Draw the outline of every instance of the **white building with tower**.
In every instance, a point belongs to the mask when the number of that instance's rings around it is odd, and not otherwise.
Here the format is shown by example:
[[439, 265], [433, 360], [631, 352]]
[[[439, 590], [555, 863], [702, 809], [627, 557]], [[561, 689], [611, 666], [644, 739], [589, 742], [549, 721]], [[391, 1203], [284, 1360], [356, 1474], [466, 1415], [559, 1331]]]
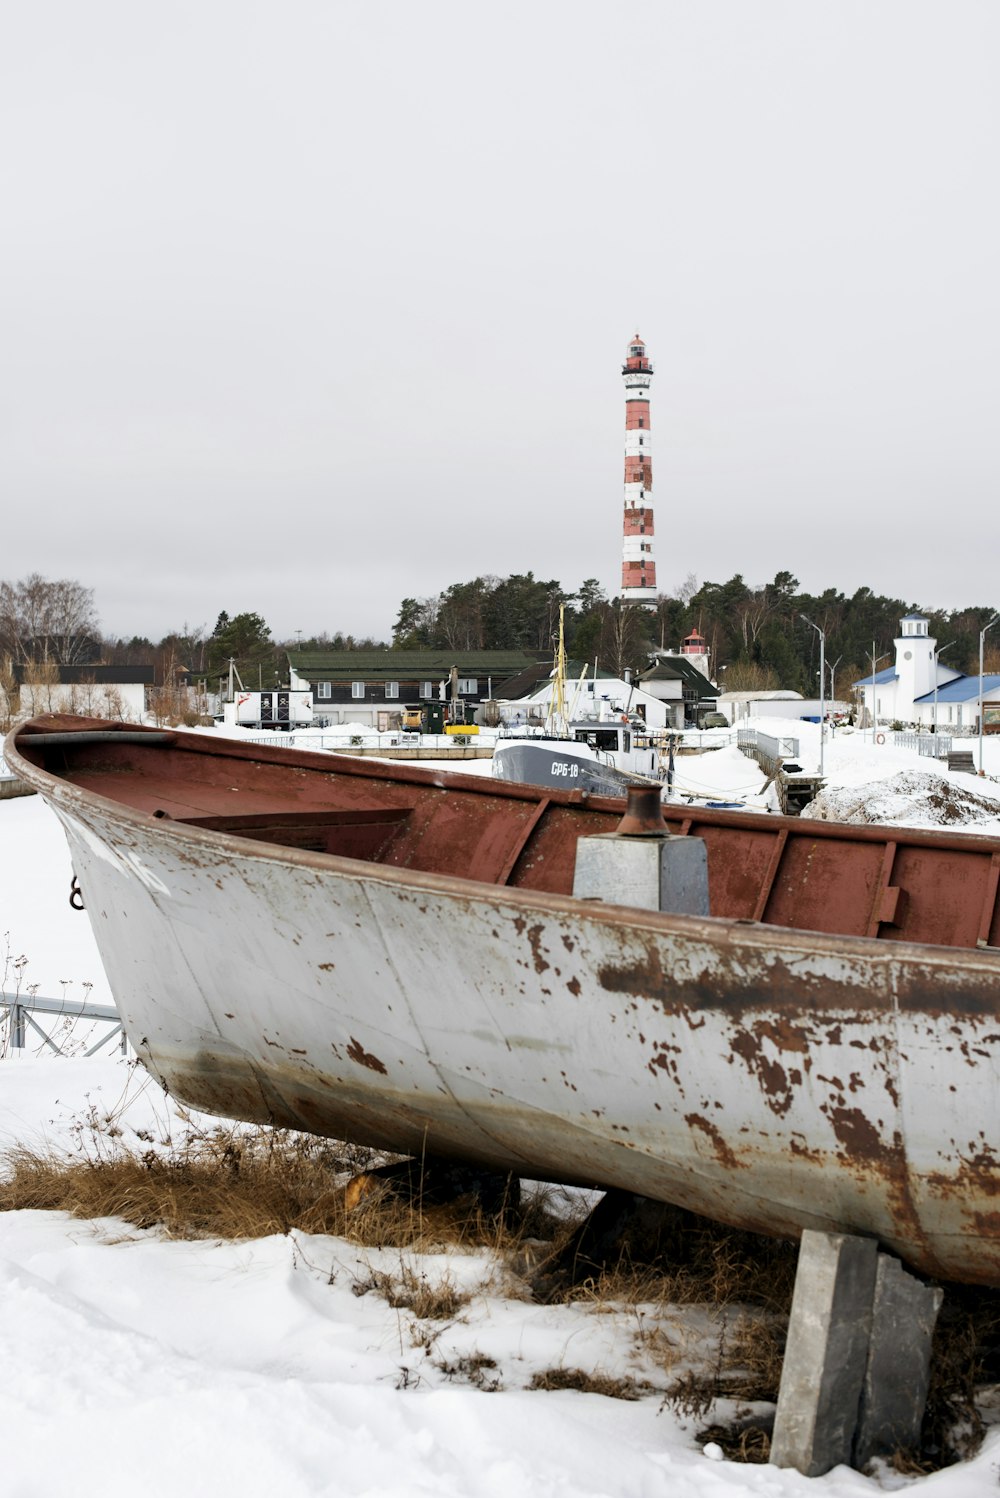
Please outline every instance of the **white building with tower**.
[[856, 682], [855, 689], [861, 697], [867, 714], [881, 721], [924, 722], [930, 725], [933, 715], [934, 687], [937, 681], [939, 704], [944, 686], [959, 680], [975, 681], [978, 698], [978, 678], [964, 678], [961, 672], [946, 666], [939, 660], [937, 640], [929, 635], [929, 620], [917, 613], [910, 613], [900, 621], [900, 632], [894, 641], [894, 664]]

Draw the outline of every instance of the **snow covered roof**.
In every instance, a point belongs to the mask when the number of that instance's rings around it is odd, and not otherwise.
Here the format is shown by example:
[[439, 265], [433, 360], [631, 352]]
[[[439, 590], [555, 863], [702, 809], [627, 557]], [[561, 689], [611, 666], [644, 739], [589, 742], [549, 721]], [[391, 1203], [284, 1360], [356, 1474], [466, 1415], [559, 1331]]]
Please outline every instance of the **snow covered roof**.
[[718, 698], [719, 702], [783, 701], [802, 700], [802, 694], [795, 690], [737, 690], [721, 693]]
[[650, 681], [679, 680], [696, 689], [701, 696], [716, 697], [716, 689], [690, 657], [675, 655], [668, 657], [660, 657], [655, 665], [640, 674], [640, 681], [645, 682]]
[[[960, 676], [938, 687], [937, 697], [938, 703], [965, 702], [972, 700], [978, 700], [980, 680], [978, 674], [973, 676]], [[984, 698], [1000, 691], [1000, 674], [983, 674], [983, 690]], [[914, 700], [920, 702], [934, 702], [933, 690]]]

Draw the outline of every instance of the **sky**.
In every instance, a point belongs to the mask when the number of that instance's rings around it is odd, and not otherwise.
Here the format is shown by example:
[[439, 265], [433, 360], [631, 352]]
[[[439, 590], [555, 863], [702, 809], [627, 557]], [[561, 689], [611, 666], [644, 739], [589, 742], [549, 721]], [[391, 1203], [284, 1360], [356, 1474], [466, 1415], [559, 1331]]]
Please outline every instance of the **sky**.
[[2, 232], [0, 236], [0, 577], [76, 577], [91, 588], [106, 633], [151, 636], [256, 609], [280, 639], [326, 630], [388, 638], [401, 601], [480, 575], [530, 571], [574, 589], [591, 576], [614, 593], [621, 559], [623, 356], [638, 329], [653, 360], [652, 411], [658, 586], [669, 593], [688, 579], [762, 583], [789, 569], [805, 590], [869, 588], [926, 608], [1000, 604], [996, 348], [1000, 345], [1000, 208], [996, 194], [1000, 12], [993, 0], [660, 0], [615, 7], [576, 0], [487, 5], [411, 0], [178, 0], [165, 8], [122, 0], [44, 0], [10, 10], [0, 62]]

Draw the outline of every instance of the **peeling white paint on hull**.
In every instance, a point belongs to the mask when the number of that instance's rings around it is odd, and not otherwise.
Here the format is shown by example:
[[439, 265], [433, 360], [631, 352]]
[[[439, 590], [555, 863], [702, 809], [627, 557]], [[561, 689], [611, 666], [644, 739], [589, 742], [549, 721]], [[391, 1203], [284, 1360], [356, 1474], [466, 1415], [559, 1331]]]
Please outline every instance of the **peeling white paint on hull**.
[[[331, 859], [329, 869], [302, 868], [295, 855], [220, 846], [211, 859], [186, 845], [184, 830], [138, 829], [96, 809], [60, 810], [113, 991], [135, 1049], [171, 1094], [205, 1111], [302, 1128], [409, 1153], [451, 1153], [534, 1176], [623, 1187], [737, 1224], [784, 1234], [812, 1225], [872, 1233], [917, 1266], [955, 1279], [1000, 1279], [1000, 1238], [978, 1226], [994, 1212], [996, 1178], [988, 1128], [995, 1120], [1000, 1046], [995, 1016], [971, 1011], [956, 1026], [954, 1006], [968, 977], [974, 996], [996, 980], [994, 962], [975, 958], [957, 973], [952, 955], [918, 947], [852, 951], [862, 943], [700, 920], [584, 908], [571, 900], [494, 889]], [[927, 1002], [900, 1008], [896, 995], [903, 989]]]
[[219, 1115], [278, 1123], [408, 1153], [449, 1154], [540, 1178], [621, 1187], [741, 1226], [782, 1235], [813, 1227], [869, 1233], [925, 1272], [971, 1282], [1000, 1283], [1000, 1176], [996, 1154], [1000, 1035], [997, 954], [794, 930], [734, 920], [663, 915], [281, 847], [145, 815], [23, 764], [63, 821], [86, 905], [129, 1038], [151, 1072], [180, 1100]]

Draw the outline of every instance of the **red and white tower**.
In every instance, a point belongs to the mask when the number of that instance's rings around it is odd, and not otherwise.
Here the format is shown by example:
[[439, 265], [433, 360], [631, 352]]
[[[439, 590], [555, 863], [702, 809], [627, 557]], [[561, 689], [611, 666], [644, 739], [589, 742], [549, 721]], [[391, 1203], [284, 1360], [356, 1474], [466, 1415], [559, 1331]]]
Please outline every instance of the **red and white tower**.
[[637, 333], [629, 346], [623, 370], [626, 400], [623, 549], [621, 601], [653, 605], [656, 595], [656, 573], [653, 549], [652, 469], [649, 390], [653, 368], [646, 355], [645, 345]]

